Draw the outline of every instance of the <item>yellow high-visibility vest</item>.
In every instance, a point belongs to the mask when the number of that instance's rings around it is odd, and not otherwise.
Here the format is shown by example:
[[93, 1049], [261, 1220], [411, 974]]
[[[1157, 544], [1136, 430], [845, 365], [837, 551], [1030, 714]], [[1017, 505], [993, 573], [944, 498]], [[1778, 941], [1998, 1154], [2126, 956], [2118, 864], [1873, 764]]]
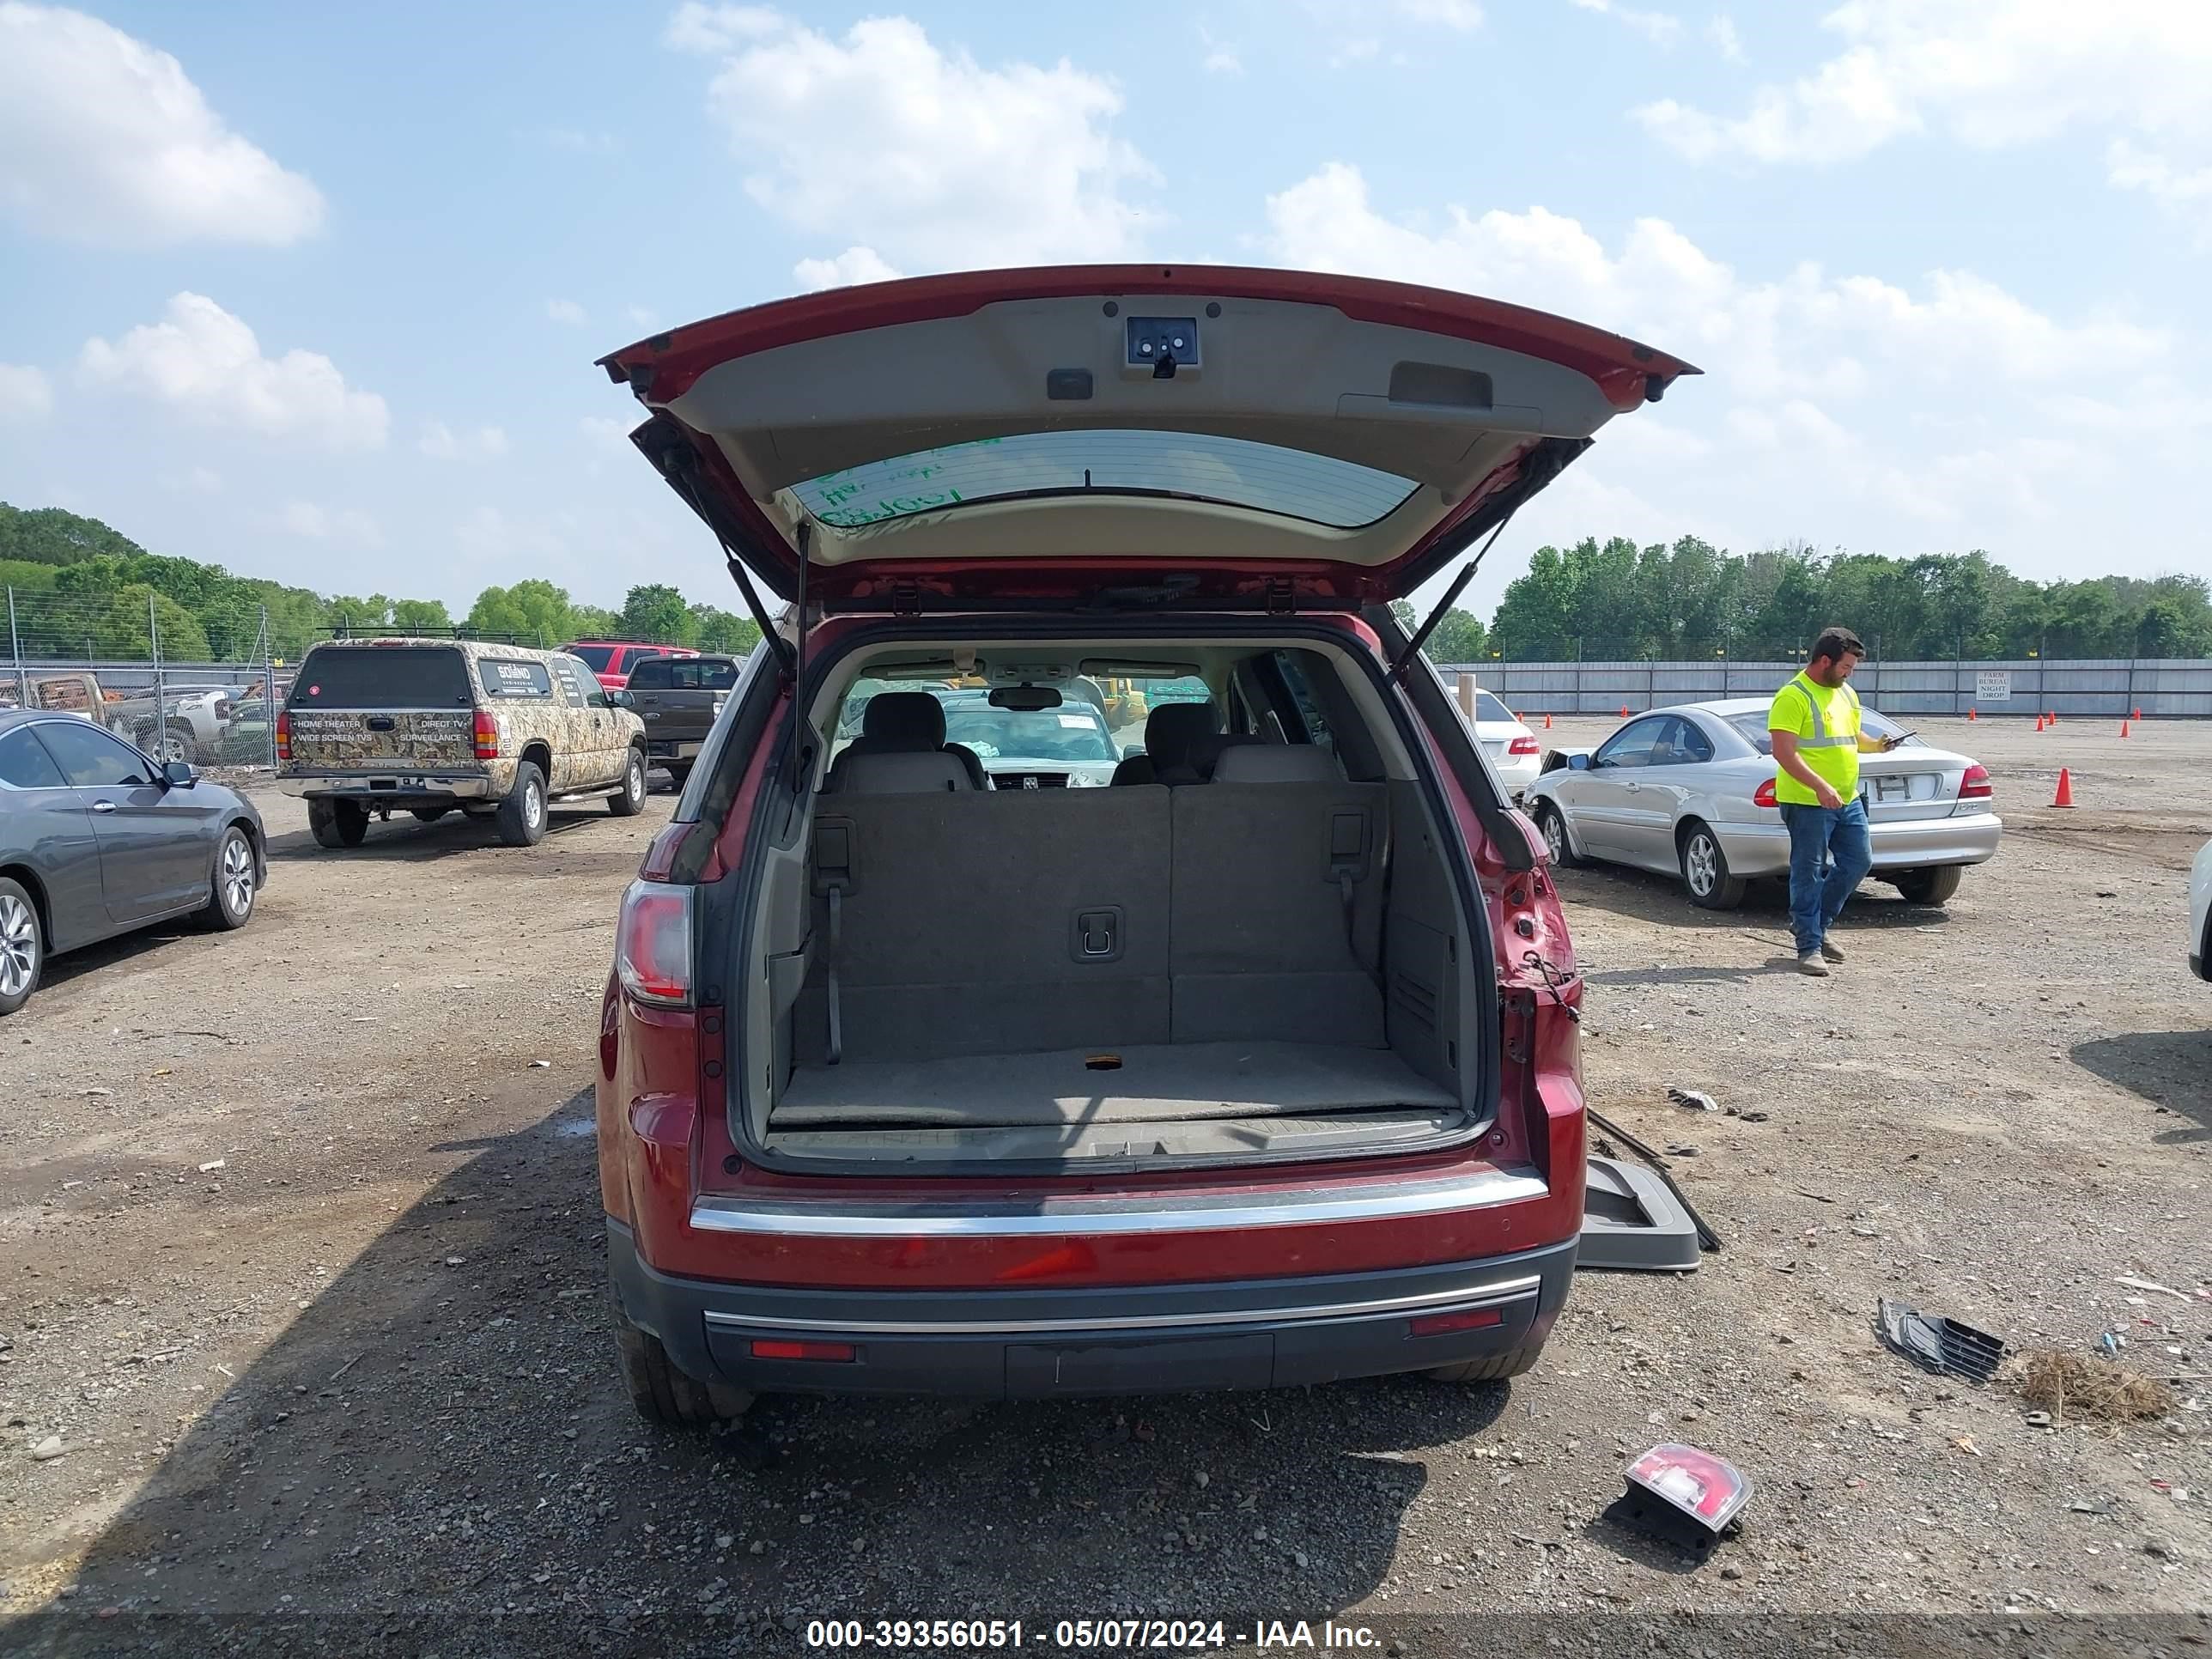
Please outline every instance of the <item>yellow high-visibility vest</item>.
[[[1810, 769], [1847, 800], [1856, 793], [1860, 770], [1860, 704], [1848, 681], [1832, 690], [1818, 685], [1802, 672], [1778, 691], [1769, 711], [1768, 730], [1791, 732], [1798, 737], [1798, 750]], [[1817, 805], [1813, 792], [1777, 765], [1775, 799], [1782, 804]]]

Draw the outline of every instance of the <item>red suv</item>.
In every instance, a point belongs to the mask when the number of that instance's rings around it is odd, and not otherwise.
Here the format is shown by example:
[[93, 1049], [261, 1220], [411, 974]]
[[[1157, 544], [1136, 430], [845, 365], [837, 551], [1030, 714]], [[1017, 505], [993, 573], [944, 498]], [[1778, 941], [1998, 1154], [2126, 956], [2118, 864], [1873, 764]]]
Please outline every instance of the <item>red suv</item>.
[[[1503, 1378], [1533, 1364], [1566, 1297], [1585, 1215], [1584, 1115], [1575, 1021], [1582, 985], [1542, 852], [1390, 604], [1471, 557], [1613, 416], [1656, 398], [1688, 365], [1623, 337], [1502, 303], [1381, 282], [1272, 270], [1116, 267], [990, 272], [851, 288], [729, 313], [617, 351], [603, 362], [647, 411], [634, 440], [714, 534], [764, 633], [624, 903], [601, 1025], [597, 1139], [627, 1375], [641, 1411], [673, 1422], [732, 1415], [760, 1390], [1060, 1395], [1276, 1386], [1401, 1371]], [[1116, 733], [1111, 780], [1049, 759], [1058, 724], [1096, 725], [1079, 680], [1195, 678], [1210, 690]], [[983, 687], [1000, 722], [945, 726]]]
[[697, 650], [675, 646], [619, 641], [582, 641], [559, 647], [562, 653], [580, 658], [591, 668], [605, 690], [614, 690], [626, 688], [630, 673], [640, 661], [661, 657], [696, 657]]

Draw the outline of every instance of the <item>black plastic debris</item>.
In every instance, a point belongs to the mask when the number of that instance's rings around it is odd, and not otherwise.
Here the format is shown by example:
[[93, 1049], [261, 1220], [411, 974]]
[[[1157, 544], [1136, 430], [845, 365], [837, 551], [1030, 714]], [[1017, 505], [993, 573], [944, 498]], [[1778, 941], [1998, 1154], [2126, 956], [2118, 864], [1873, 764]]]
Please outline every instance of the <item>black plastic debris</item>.
[[1702, 1091], [1675, 1087], [1668, 1091], [1668, 1098], [1674, 1103], [1702, 1112], [1718, 1112], [1721, 1109], [1711, 1095]]
[[1948, 1317], [1925, 1315], [1910, 1305], [1884, 1298], [1878, 1304], [1876, 1327], [1888, 1347], [1932, 1373], [1986, 1382], [1995, 1374], [2006, 1350], [2002, 1339]]

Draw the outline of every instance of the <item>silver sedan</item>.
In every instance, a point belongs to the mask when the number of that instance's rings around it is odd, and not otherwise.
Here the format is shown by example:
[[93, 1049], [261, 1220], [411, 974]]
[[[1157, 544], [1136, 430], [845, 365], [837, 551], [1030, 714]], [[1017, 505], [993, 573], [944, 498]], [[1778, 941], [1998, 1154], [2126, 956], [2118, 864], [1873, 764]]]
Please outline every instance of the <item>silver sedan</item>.
[[[1629, 720], [1594, 750], [1555, 749], [1524, 799], [1558, 865], [1605, 861], [1679, 875], [1693, 902], [1709, 908], [1734, 908], [1750, 878], [1787, 874], [1790, 842], [1774, 796], [1775, 764], [1765, 723], [1771, 702], [1764, 698], [1720, 701], [1656, 710]], [[1869, 708], [1862, 717], [1869, 737], [1904, 736], [1895, 750], [1861, 757], [1861, 794], [1869, 822], [1875, 873], [1913, 903], [1941, 904], [1956, 893], [1964, 869], [1995, 855], [2002, 830], [1988, 770], [1967, 757], [1934, 748]]]

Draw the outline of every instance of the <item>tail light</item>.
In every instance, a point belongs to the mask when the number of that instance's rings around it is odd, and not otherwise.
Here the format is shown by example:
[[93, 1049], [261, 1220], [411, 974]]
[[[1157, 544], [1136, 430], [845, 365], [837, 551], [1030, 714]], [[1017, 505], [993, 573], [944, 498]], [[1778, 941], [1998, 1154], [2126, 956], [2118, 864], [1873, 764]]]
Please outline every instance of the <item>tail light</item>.
[[276, 754], [279, 763], [291, 760], [291, 731], [289, 710], [278, 713], [276, 723]]
[[639, 1003], [662, 1007], [690, 1007], [693, 1003], [691, 909], [693, 888], [641, 880], [633, 882], [624, 895], [618, 921], [616, 965], [617, 976], [626, 994]]
[[1757, 806], [1766, 808], [1775, 808], [1779, 805], [1776, 792], [1776, 781], [1771, 778], [1765, 781], [1758, 787], [1753, 797], [1753, 804]]
[[500, 734], [496, 716], [490, 711], [481, 708], [476, 711], [474, 723], [474, 757], [479, 760], [491, 760], [498, 757], [500, 750]]
[[1964, 800], [1975, 799], [1984, 800], [1992, 799], [1994, 793], [1993, 782], [1986, 768], [1978, 763], [1971, 763], [1965, 771], [1960, 790], [1960, 799]]
[[1525, 734], [1512, 739], [1508, 749], [1508, 755], [1513, 757], [1534, 757], [1540, 753], [1539, 743], [1533, 734]]
[[854, 1345], [836, 1342], [781, 1340], [753, 1340], [748, 1346], [751, 1357], [757, 1358], [817, 1362], [852, 1363], [857, 1358]]

